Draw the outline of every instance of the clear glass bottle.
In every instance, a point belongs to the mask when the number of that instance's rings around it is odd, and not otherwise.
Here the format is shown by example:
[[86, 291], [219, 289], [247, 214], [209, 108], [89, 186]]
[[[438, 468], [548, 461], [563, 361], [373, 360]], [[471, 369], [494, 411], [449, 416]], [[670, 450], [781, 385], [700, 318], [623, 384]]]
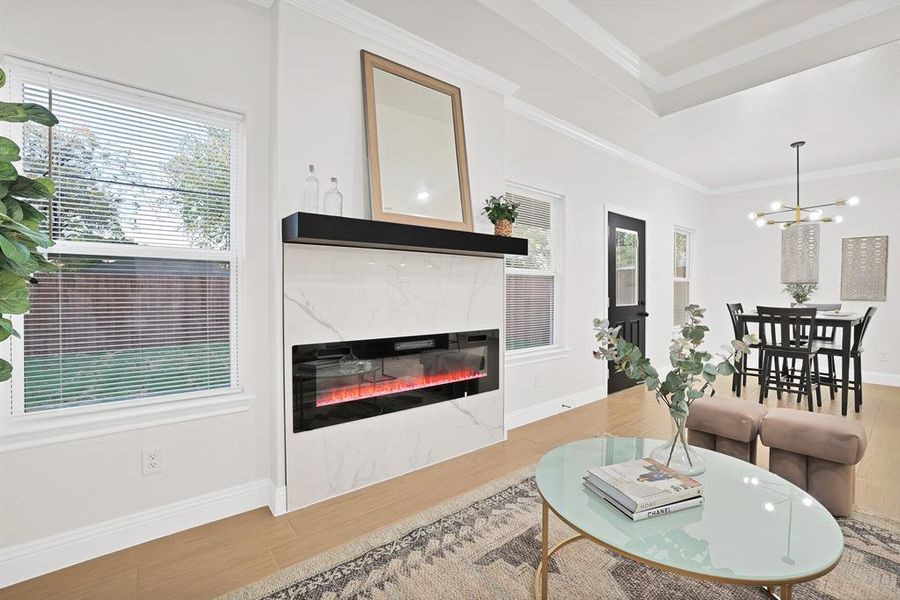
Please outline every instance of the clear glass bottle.
[[314, 165], [309, 165], [309, 174], [305, 181], [303, 206], [301, 211], [312, 213], [320, 213], [319, 194], [319, 185], [318, 180], [315, 175], [315, 170]]
[[342, 203], [343, 199], [342, 195], [337, 188], [337, 181], [336, 177], [331, 177], [331, 186], [324, 196], [323, 201], [324, 208], [323, 213], [328, 215], [341, 216], [342, 212]]

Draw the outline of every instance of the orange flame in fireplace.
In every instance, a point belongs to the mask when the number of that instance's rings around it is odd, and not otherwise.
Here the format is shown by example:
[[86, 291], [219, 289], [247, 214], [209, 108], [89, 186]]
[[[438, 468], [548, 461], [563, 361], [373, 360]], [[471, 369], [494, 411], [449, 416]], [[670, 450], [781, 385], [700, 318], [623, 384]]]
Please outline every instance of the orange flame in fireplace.
[[316, 403], [317, 407], [359, 400], [413, 390], [485, 377], [488, 373], [472, 370], [459, 370], [446, 373], [406, 377], [383, 381], [362, 383], [358, 385], [326, 391], [317, 398]]

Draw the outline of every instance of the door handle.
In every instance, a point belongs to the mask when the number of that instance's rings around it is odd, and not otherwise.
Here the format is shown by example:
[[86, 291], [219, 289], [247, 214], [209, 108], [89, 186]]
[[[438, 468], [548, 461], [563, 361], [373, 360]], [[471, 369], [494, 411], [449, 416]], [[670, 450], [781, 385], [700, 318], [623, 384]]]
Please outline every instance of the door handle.
[[645, 312], [638, 312], [637, 315], [641, 317], [649, 317], [649, 313]]

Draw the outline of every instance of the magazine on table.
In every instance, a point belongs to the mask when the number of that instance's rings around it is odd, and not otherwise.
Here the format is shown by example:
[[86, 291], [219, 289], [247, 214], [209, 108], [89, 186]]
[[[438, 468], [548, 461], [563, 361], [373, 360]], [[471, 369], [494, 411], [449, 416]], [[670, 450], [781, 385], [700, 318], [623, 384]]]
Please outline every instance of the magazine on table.
[[598, 487], [593, 484], [586, 476], [584, 479], [584, 485], [590, 491], [606, 501], [633, 521], [640, 521], [648, 518], [676, 512], [690, 508], [702, 505], [704, 501], [703, 497], [699, 496], [669, 504], [646, 510], [637, 512], [631, 512], [612, 498], [607, 495]]
[[699, 482], [668, 467], [652, 459], [645, 458], [607, 466], [588, 469], [587, 480], [628, 511], [634, 513], [643, 511], [685, 500], [702, 496], [702, 486]]

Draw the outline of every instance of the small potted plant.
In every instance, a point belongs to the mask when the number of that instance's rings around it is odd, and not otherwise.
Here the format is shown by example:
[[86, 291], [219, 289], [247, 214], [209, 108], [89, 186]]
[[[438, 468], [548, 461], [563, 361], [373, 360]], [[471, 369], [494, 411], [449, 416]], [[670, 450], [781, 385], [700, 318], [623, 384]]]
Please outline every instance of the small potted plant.
[[495, 234], [500, 236], [509, 237], [512, 235], [512, 225], [515, 221], [518, 215], [517, 209], [519, 208], [520, 204], [507, 199], [505, 196], [492, 196], [485, 201], [483, 212], [495, 226]]
[[790, 295], [794, 302], [791, 306], [798, 307], [804, 307], [806, 302], [808, 301], [817, 288], [817, 284], [790, 283], [785, 286], [784, 291], [785, 292]]

